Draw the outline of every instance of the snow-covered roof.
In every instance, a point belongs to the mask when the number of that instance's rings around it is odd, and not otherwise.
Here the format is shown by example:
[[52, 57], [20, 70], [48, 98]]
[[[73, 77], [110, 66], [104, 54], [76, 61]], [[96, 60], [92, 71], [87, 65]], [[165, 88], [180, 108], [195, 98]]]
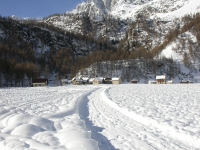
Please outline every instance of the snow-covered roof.
[[95, 79], [98, 81], [102, 82], [104, 78], [102, 77], [96, 77]]
[[161, 76], [156, 76], [156, 79], [165, 79], [167, 77], [164, 75], [159, 75]]
[[85, 81], [89, 80], [89, 77], [83, 77], [81, 78]]
[[120, 79], [120, 77], [113, 77], [112, 80], [115, 81]]
[[74, 80], [78, 81], [82, 81], [83, 79], [79, 76], [77, 77], [72, 78], [72, 81], [76, 81]]
[[89, 82], [93, 82], [95, 78], [91, 78], [90, 77]]

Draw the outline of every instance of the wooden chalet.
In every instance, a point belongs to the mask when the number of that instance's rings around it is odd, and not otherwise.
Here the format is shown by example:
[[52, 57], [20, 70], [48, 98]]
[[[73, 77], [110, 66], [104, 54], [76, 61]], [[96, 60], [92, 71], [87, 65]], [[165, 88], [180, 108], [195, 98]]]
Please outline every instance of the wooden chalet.
[[121, 78], [122, 77], [115, 77], [113, 78], [112, 79], [112, 84], [121, 84], [122, 83]]
[[156, 84], [166, 84], [166, 76], [164, 75], [158, 75], [160, 76], [156, 76]]
[[48, 79], [46, 78], [40, 78], [36, 79], [32, 79], [32, 85], [30, 86], [35, 87], [47, 86], [48, 84]]
[[105, 78], [104, 77], [103, 83], [106, 84], [112, 84], [112, 78], [107, 78], [109, 77]]

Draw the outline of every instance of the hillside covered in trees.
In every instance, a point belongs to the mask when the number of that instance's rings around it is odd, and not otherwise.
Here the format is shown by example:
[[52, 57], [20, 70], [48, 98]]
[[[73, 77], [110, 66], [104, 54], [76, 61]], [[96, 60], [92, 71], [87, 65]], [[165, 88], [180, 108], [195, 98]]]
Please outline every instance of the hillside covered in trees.
[[70, 73], [76, 72], [76, 66], [80, 66], [81, 57], [85, 57], [92, 52], [98, 49], [106, 49], [115, 50], [112, 46], [108, 47], [104, 41], [97, 41], [88, 36], [86, 36], [79, 34], [70, 33], [59, 29], [59, 28], [42, 23], [35, 20], [26, 20], [18, 21], [8, 17], [0, 17], [0, 70], [1, 86], [24, 86], [25, 79], [31, 81], [31, 78], [42, 76], [48, 77], [55, 73], [59, 76], [68, 77]]
[[[167, 74], [169, 79], [177, 77], [181, 80], [188, 77], [193, 78], [192, 72], [198, 73], [200, 54], [200, 16], [198, 13], [194, 15], [188, 15], [182, 18], [174, 19], [171, 21], [156, 19], [149, 19], [145, 12], [136, 14], [136, 19], [131, 21], [130, 19], [122, 20], [109, 15], [102, 17], [99, 21], [94, 19], [98, 16], [88, 14], [84, 12], [79, 12], [79, 15], [74, 15], [70, 13], [65, 15], [59, 14], [50, 16], [41, 21], [35, 20], [14, 20], [8, 17], [0, 17], [0, 87], [11, 86], [30, 86], [31, 79], [42, 76], [48, 78], [56, 74], [58, 78], [71, 78], [80, 73], [91, 76], [123, 76], [124, 81], [128, 81], [134, 78], [140, 78], [146, 81], [154, 78], [156, 74]], [[181, 57], [182, 61], [171, 58], [166, 58], [162, 53], [167, 47], [171, 47], [171, 50]], [[56, 25], [53, 23], [60, 21], [71, 26], [62, 26]], [[190, 73], [186, 73], [181, 69], [182, 63], [186, 66]]]

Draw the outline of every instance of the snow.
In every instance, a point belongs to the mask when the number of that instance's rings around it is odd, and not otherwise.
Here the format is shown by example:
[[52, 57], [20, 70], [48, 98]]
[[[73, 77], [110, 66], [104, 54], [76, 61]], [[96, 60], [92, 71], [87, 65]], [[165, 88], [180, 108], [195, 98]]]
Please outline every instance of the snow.
[[174, 46], [175, 48], [175, 43], [172, 44], [168, 46], [161, 52], [160, 57], [164, 56], [165, 57], [171, 59], [169, 58], [174, 58], [172, 59], [178, 61], [183, 60], [183, 56], [180, 54], [176, 53], [173, 49]]
[[[181, 18], [185, 16], [186, 15], [192, 15], [198, 12], [200, 12], [200, 1], [198, 0], [190, 0], [186, 3], [184, 3], [184, 6], [179, 9], [176, 10], [171, 12], [165, 13], [160, 13], [156, 14], [157, 17], [162, 18], [167, 20], [171, 20], [175, 18]], [[184, 2], [181, 1], [180, 0], [178, 5], [180, 5]]]
[[21, 150], [76, 150], [112, 150], [117, 149], [130, 150], [179, 150], [200, 149], [200, 89], [200, 84], [170, 84], [164, 85], [142, 84], [122, 84], [120, 85], [81, 85], [77, 86], [71, 85], [56, 87], [18, 88], [10, 88], [0, 89], [0, 150], [7, 150], [17, 149]]
[[126, 18], [124, 19], [128, 18], [132, 18], [135, 14], [135, 13], [141, 9], [143, 7], [139, 5], [132, 5], [128, 3], [129, 4], [125, 3], [120, 4], [122, 3], [119, 4], [117, 5], [112, 9], [111, 13], [114, 17], [115, 16], [122, 18]]

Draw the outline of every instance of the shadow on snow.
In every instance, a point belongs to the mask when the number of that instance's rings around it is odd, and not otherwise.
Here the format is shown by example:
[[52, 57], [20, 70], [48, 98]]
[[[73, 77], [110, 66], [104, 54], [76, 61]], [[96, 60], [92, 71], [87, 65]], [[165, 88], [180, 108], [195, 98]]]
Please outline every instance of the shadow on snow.
[[98, 143], [99, 149], [102, 150], [117, 150], [104, 135], [103, 135], [99, 132], [102, 132], [104, 128], [102, 128], [95, 126], [94, 125], [90, 119], [89, 121], [89, 116], [88, 105], [87, 105], [89, 101], [88, 96], [89, 95], [93, 92], [93, 91], [80, 97], [79, 101], [78, 102], [78, 112], [82, 120], [83, 119], [85, 121], [86, 127], [88, 130], [91, 130], [91, 138], [97, 141]]

